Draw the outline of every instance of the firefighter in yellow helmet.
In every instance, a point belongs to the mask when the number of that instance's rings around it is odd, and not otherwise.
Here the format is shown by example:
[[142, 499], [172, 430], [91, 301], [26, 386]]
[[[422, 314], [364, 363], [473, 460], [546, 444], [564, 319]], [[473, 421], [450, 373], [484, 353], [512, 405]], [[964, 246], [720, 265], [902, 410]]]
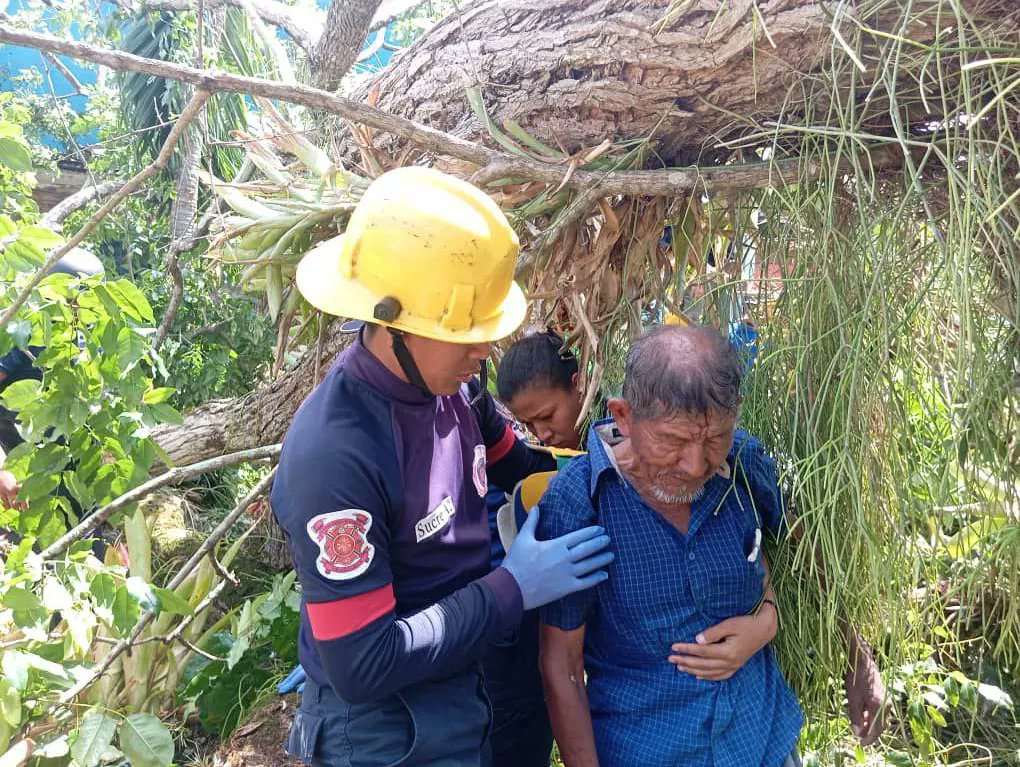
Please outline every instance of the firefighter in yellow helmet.
[[525, 316], [525, 298], [512, 278], [519, 249], [516, 236], [494, 201], [468, 183], [428, 168], [404, 168], [384, 174], [369, 187], [342, 236], [319, 245], [299, 265], [296, 282], [303, 295], [320, 310], [367, 323], [299, 410], [286, 437], [271, 498], [275, 516], [285, 531], [302, 589], [299, 657], [308, 677], [288, 744], [289, 752], [315, 765], [485, 765], [490, 712], [482, 687], [479, 661], [490, 644], [512, 637], [524, 611], [603, 581], [611, 558], [604, 530], [595, 526], [549, 542], [534, 540], [537, 513], [522, 529], [502, 566], [489, 573], [489, 528], [484, 502], [489, 480], [509, 488], [531, 473], [552, 468], [552, 459], [519, 443], [476, 378], [493, 342], [515, 330]]

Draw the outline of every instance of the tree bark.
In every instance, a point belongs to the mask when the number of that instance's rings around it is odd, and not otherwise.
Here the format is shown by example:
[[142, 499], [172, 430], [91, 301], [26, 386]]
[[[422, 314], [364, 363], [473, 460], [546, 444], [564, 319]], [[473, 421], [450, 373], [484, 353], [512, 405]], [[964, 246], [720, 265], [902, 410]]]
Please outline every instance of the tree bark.
[[313, 85], [327, 91], [335, 91], [350, 67], [355, 61], [369, 31], [381, 0], [332, 0], [328, 9], [325, 27], [310, 56]]
[[[655, 153], [650, 165], [707, 165], [730, 152], [718, 149], [719, 143], [760, 129], [768, 121], [798, 124], [804, 102], [809, 99], [816, 114], [824, 114], [830, 83], [812, 84], [811, 76], [831, 56], [848, 56], [833, 40], [834, 24], [850, 39], [858, 28], [850, 15], [867, 4], [855, 2], [834, 22], [832, 5], [814, 0], [697, 0], [681, 3], [670, 0], [600, 0], [586, 3], [575, 0], [486, 0], [461, 6], [424, 35], [364, 90], [385, 110], [464, 138], [492, 142], [464, 97], [467, 86], [480, 86], [489, 116], [497, 126], [512, 119], [544, 143], [571, 153], [596, 146], [606, 139], [618, 142], [650, 137]], [[899, 3], [888, 3], [890, 18], [864, 17], [864, 25], [906, 36], [925, 44], [956, 23], [947, 0], [917, 0], [912, 13], [924, 20], [908, 29], [899, 28]], [[964, 0], [963, 7], [982, 26], [1017, 24], [1016, 0]], [[865, 67], [858, 93], [883, 74], [880, 52], [864, 48]], [[399, 154], [406, 142], [391, 135], [379, 135], [377, 145], [386, 153]], [[935, 77], [926, 86], [931, 103], [939, 102]], [[335, 148], [345, 156], [354, 156], [353, 148], [345, 144]], [[879, 122], [886, 111], [873, 105], [870, 111]]]

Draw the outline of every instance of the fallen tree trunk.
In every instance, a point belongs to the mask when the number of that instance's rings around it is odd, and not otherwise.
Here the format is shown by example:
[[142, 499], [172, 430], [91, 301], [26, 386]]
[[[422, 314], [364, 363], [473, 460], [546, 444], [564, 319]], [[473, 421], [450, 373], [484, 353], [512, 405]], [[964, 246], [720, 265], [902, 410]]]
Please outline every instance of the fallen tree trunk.
[[[511, 119], [551, 147], [571, 152], [603, 142], [650, 138], [656, 153], [648, 164], [712, 164], [731, 153], [719, 143], [777, 124], [798, 129], [811, 120], [801, 112], [805, 102], [822, 111], [833, 85], [816, 76], [833, 57], [844, 57], [848, 88], [853, 77], [855, 93], [867, 95], [866, 113], [873, 122], [860, 125], [880, 136], [890, 113], [881, 88], [870, 90], [864, 84], [883, 76], [881, 43], [894, 33], [922, 44], [945, 32], [957, 19], [948, 0], [916, 0], [909, 26], [900, 19], [901, 4], [864, 0], [840, 5], [842, 16], [834, 19], [832, 7], [814, 0], [693, 0], [679, 4], [670, 0], [603, 0], [586, 4], [576, 0], [486, 0], [461, 7], [409, 48], [361, 96], [391, 114], [492, 146], [493, 140], [467, 104], [465, 87], [480, 84], [489, 116], [499, 125]], [[156, 438], [177, 463], [279, 441], [313, 382], [314, 358], [308, 355], [271, 385], [242, 399], [210, 402], [189, 413], [183, 426], [161, 428]], [[1019, 9], [1013, 0], [966, 0], [961, 4], [971, 23], [990, 30], [1015, 29]], [[377, 119], [373, 142], [394, 155], [415, 144], [440, 156], [445, 150], [418, 133], [389, 134]], [[331, 360], [345, 339], [331, 331], [322, 356]], [[336, 148], [350, 156], [345, 122], [333, 135]], [[475, 165], [492, 164], [491, 156], [475, 156], [458, 146], [459, 158]], [[534, 167], [502, 169], [502, 176], [516, 175], [538, 178]], [[953, 114], [962, 107], [934, 97], [928, 103]], [[683, 185], [675, 183], [668, 190], [644, 186], [645, 194], [675, 194]], [[902, 159], [905, 148], [886, 132], [886, 144]], [[634, 192], [614, 189], [602, 181], [602, 194]], [[531, 162], [549, 172], [566, 166]], [[923, 99], [913, 99], [908, 107], [924, 111]], [[805, 169], [795, 166], [788, 176], [804, 178]], [[914, 87], [939, 88], [935, 78]], [[578, 171], [569, 184], [588, 183]], [[846, 48], [832, 32], [850, 41]]]
[[[547, 145], [573, 153], [608, 140], [619, 142], [648, 138], [655, 151], [647, 166], [709, 165], [731, 154], [719, 143], [762, 130], [768, 123], [801, 124], [808, 101], [814, 114], [824, 114], [832, 84], [813, 77], [831, 57], [844, 57], [849, 75], [855, 57], [866, 70], [858, 74], [857, 93], [866, 94], [870, 83], [886, 75], [881, 45], [886, 33], [902, 34], [922, 47], [958, 22], [948, 0], [920, 0], [912, 5], [910, 24], [902, 21], [900, 4], [862, 1], [833, 5], [812, 0], [695, 0], [679, 3], [674, 0], [604, 0], [584, 3], [577, 0], [487, 0], [466, 5], [444, 19], [406, 51], [364, 91], [382, 109], [467, 139], [493, 143], [464, 96], [467, 86], [479, 86], [490, 118], [498, 126], [511, 119]], [[966, 0], [960, 4], [976, 26], [1016, 24], [1017, 8], [1014, 0]], [[861, 131], [884, 131], [891, 121], [878, 93], [870, 93]], [[927, 106], [940, 106], [938, 79], [920, 83], [930, 102], [910, 104], [919, 122]], [[407, 142], [391, 135], [378, 135], [376, 145], [385, 152], [400, 153]], [[335, 131], [338, 152], [350, 156], [344, 131]], [[850, 43], [847, 50], [834, 39], [834, 28]]]

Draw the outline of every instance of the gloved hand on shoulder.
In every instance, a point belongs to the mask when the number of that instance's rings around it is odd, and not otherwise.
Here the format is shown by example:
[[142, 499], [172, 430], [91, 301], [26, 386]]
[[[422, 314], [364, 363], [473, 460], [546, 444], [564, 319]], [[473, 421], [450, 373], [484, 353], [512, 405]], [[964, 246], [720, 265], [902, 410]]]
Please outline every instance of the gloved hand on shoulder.
[[534, 537], [540, 515], [537, 507], [530, 511], [502, 565], [515, 578], [521, 591], [524, 609], [528, 610], [557, 600], [572, 593], [592, 587], [607, 579], [608, 575], [604, 570], [614, 559], [613, 553], [605, 550], [611, 541], [601, 526], [589, 526], [547, 541], [539, 541]]

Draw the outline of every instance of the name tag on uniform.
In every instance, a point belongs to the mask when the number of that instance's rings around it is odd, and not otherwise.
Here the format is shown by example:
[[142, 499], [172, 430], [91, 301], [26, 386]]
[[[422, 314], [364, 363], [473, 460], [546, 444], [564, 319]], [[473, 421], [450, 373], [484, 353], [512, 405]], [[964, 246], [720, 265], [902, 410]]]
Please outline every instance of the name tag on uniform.
[[451, 497], [447, 496], [437, 507], [415, 525], [416, 542], [421, 542], [435, 535], [447, 525], [454, 515], [456, 510]]

